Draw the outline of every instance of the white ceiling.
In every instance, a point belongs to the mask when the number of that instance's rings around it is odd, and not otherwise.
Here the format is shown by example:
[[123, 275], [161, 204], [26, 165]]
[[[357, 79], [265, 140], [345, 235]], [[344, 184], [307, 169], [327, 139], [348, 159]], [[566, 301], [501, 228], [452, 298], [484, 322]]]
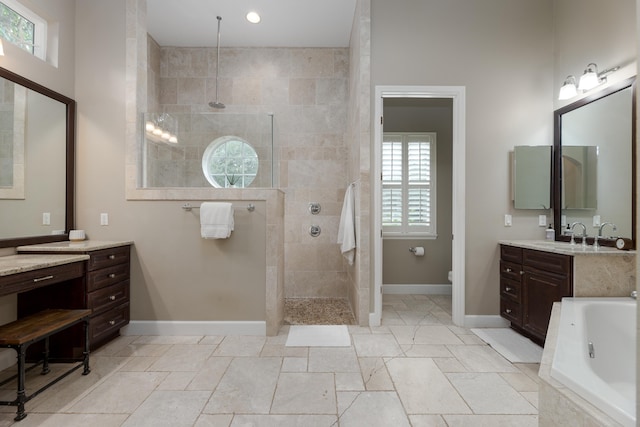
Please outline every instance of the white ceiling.
[[[149, 34], [162, 46], [215, 47], [217, 38], [217, 16], [222, 16], [220, 47], [348, 47], [353, 20], [356, 0], [147, 0], [147, 22]], [[263, 20], [258, 24], [250, 24], [245, 17], [250, 10], [258, 11]]]

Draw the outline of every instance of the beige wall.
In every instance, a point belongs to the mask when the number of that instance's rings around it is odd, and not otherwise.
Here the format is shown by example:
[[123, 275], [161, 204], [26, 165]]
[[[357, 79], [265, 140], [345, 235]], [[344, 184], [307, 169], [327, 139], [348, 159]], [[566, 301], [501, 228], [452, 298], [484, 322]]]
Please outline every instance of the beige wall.
[[[508, 153], [516, 145], [551, 144], [552, 131], [551, 116], [559, 86], [568, 73], [578, 74], [591, 60], [605, 66], [636, 58], [632, 0], [617, 1], [615, 9], [603, 7], [594, 0], [597, 16], [584, 16], [574, 0], [516, 2], [505, 0], [464, 1], [372, 0], [371, 72], [373, 85], [464, 85], [467, 89], [467, 211], [466, 296], [467, 314], [496, 314], [498, 310], [498, 265], [497, 239], [540, 238], [544, 230], [537, 227], [537, 213], [512, 211], [509, 194]], [[86, 229], [91, 238], [136, 240], [132, 273], [134, 319], [184, 319], [192, 314], [167, 308], [186, 291], [195, 299], [209, 291], [205, 278], [218, 273], [210, 257], [216, 250], [202, 251], [198, 239], [177, 202], [125, 201], [125, 162], [131, 156], [125, 149], [126, 90], [135, 90], [126, 79], [125, 35], [130, 31], [124, 23], [128, 8], [135, 0], [102, 1], [32, 0], [40, 9], [61, 22], [61, 45], [58, 69], [18, 53], [0, 58], [0, 64], [78, 100], [77, 226]], [[369, 192], [369, 107], [360, 105], [358, 116], [352, 118], [353, 151], [346, 150], [351, 163], [344, 166], [343, 180], [318, 201], [338, 211], [344, 184], [359, 177], [362, 186], [359, 202], [359, 242], [362, 246], [353, 275], [360, 289], [368, 291], [371, 266], [367, 254], [370, 245]], [[303, 187], [287, 193], [287, 213], [301, 216], [299, 224], [306, 224], [306, 205], [316, 194]], [[369, 43], [362, 44], [358, 53], [362, 66], [350, 73], [353, 82], [366, 81]], [[179, 251], [184, 271], [178, 282], [163, 276]], [[287, 178], [292, 178], [291, 170], [303, 171], [314, 163], [305, 157], [292, 160], [287, 166]], [[250, 300], [237, 311], [237, 317], [253, 318], [259, 304]], [[592, 30], [598, 44], [589, 46], [572, 35]], [[213, 305], [213, 310], [199, 317], [216, 320], [228, 314], [214, 311], [221, 305]], [[99, 213], [110, 212], [111, 226], [99, 227]], [[514, 215], [514, 227], [505, 228], [501, 221], [506, 212]], [[354, 99], [355, 105], [369, 98], [370, 88], [358, 86], [364, 96]], [[296, 283], [294, 272], [288, 273], [288, 283]], [[230, 298], [240, 294], [229, 284]], [[288, 238], [289, 243], [302, 237], [302, 233]], [[361, 1], [359, 7], [368, 8], [368, 1]], [[554, 13], [557, 36], [553, 38]]]
[[[574, 75], [577, 79], [581, 76], [588, 63], [595, 62], [600, 71], [615, 66], [621, 66], [622, 69], [608, 77], [608, 83], [614, 83], [636, 74], [637, 48], [637, 34], [635, 18], [636, 1], [632, 0], [618, 0], [604, 5], [600, 0], [554, 0], [553, 20], [554, 26], [554, 109], [572, 102], [579, 98], [562, 101], [556, 100], [559, 89], [568, 75]], [[586, 95], [599, 89], [594, 89]]]
[[[404, 0], [397, 2], [372, 0], [372, 85], [458, 85], [466, 87], [466, 249], [466, 315], [495, 314], [499, 313], [498, 258], [498, 240], [509, 238], [543, 238], [543, 230], [537, 227], [537, 214], [551, 212], [520, 213], [513, 210], [509, 192], [509, 151], [516, 145], [550, 145], [552, 136], [553, 80], [552, 0], [536, 1], [487, 0], [471, 2], [463, 0], [439, 1]], [[514, 227], [503, 227], [503, 214], [513, 214]]]
[[[236, 228], [230, 239], [221, 241], [200, 239], [197, 211], [187, 212], [181, 209], [182, 201], [126, 201], [125, 182], [127, 90], [136, 90], [127, 83], [125, 38], [129, 33], [126, 26], [126, 13], [136, 13], [135, 2], [103, 2], [95, 0], [79, 2], [77, 6], [77, 54], [79, 59], [76, 74], [78, 113], [78, 143], [77, 226], [85, 229], [91, 239], [112, 240], [134, 240], [131, 273], [132, 320], [265, 320], [266, 244], [266, 203], [255, 200], [242, 201], [240, 206], [249, 202], [256, 204], [256, 212], [237, 209], [235, 215]], [[110, 226], [99, 226], [100, 212], [109, 212]], [[103, 84], [95, 84], [97, 75]]]
[[[390, 98], [384, 100], [384, 132], [437, 132], [436, 147], [436, 211], [437, 239], [416, 239], [408, 240], [388, 238], [383, 239], [383, 285], [402, 284], [448, 284], [448, 272], [452, 269], [452, 164], [453, 146], [452, 133], [453, 127], [452, 104], [451, 100], [417, 99], [406, 98], [402, 99]], [[425, 257], [415, 257], [407, 248], [416, 246], [425, 247]]]

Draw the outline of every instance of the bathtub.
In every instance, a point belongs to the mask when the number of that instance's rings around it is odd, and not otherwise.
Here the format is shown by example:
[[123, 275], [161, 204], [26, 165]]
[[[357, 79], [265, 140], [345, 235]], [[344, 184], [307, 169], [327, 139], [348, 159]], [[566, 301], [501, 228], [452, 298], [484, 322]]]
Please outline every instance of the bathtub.
[[551, 376], [582, 397], [625, 427], [636, 427], [636, 301], [630, 298], [563, 298], [562, 303], [557, 344], [551, 368]]

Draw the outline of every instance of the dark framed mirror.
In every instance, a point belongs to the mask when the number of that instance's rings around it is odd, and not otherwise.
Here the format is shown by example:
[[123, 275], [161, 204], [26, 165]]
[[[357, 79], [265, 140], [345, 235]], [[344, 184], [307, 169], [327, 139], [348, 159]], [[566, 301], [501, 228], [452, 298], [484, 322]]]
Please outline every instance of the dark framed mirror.
[[636, 90], [634, 76], [559, 109], [554, 112], [553, 202], [555, 241], [571, 241], [571, 230], [575, 233], [575, 241], [581, 242], [583, 227], [577, 225], [573, 231], [566, 227], [581, 222], [586, 227], [588, 244], [592, 244], [596, 235], [601, 246], [615, 246], [615, 238], [622, 237], [631, 240], [635, 249], [636, 230]]
[[2, 220], [0, 224], [0, 248], [68, 240], [68, 233], [74, 226], [74, 171], [76, 112], [76, 101], [6, 69], [0, 67], [0, 209]]

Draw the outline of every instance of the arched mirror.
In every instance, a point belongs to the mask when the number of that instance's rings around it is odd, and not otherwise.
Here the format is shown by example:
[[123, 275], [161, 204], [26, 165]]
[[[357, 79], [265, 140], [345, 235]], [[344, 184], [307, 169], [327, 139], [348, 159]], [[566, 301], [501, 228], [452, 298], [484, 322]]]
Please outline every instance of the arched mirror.
[[[591, 244], [595, 236], [599, 236], [599, 245], [614, 246], [615, 238], [622, 237], [632, 240], [635, 248], [635, 195], [636, 157], [635, 96], [635, 78], [630, 78], [554, 112], [554, 223], [556, 231], [556, 240], [570, 241], [571, 223], [581, 223], [585, 225], [588, 237], [587, 242]], [[582, 227], [575, 227], [576, 236], [582, 236]]]
[[67, 240], [74, 223], [74, 153], [76, 104], [74, 100], [3, 68], [0, 69], [0, 210], [2, 214], [0, 224], [0, 247], [7, 247]]

